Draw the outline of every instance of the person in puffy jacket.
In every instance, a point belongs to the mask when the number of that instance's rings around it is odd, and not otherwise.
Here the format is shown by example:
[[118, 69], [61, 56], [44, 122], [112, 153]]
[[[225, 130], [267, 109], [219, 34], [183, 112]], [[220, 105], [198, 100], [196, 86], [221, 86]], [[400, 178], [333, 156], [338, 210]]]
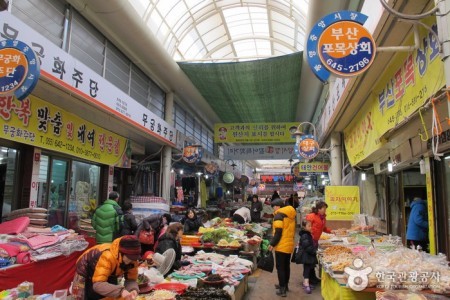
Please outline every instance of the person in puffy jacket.
[[198, 217], [196, 213], [193, 209], [188, 209], [185, 215], [184, 224], [184, 232], [188, 234], [197, 233], [200, 227], [203, 225], [201, 221]]
[[109, 193], [108, 199], [100, 206], [96, 209], [92, 217], [92, 225], [96, 232], [96, 240], [98, 244], [105, 243], [110, 243], [116, 238], [120, 236], [120, 229], [121, 218], [123, 218], [123, 213], [121, 208], [118, 203], [119, 199], [119, 194], [114, 191]]
[[121, 236], [126, 235], [130, 235], [134, 234], [137, 229], [137, 224], [135, 216], [133, 215], [132, 208], [132, 203], [129, 201], [125, 201], [122, 206], [122, 211], [124, 212], [124, 216], [123, 227], [121, 231]]
[[304, 276], [303, 287], [307, 294], [311, 294], [311, 290], [312, 286], [310, 285], [310, 281], [309, 279], [311, 275], [311, 270], [313, 270], [317, 261], [316, 255], [317, 253], [317, 248], [314, 243], [311, 233], [311, 222], [306, 220], [302, 222], [302, 227], [299, 234], [300, 235], [299, 246], [300, 251], [302, 251], [300, 262], [303, 266], [303, 278]]
[[167, 228], [166, 232], [158, 239], [158, 243], [155, 252], [162, 254], [169, 249], [174, 249], [176, 254], [175, 261], [171, 269], [168, 273], [169, 275], [175, 269], [179, 269], [181, 265], [182, 252], [182, 248], [180, 242], [180, 240], [183, 235], [183, 225], [180, 223], [171, 223]]
[[[139, 289], [137, 281], [138, 275], [138, 260], [140, 257], [141, 249], [139, 241], [135, 236], [127, 235], [114, 240], [112, 243], [106, 243], [94, 246], [83, 253], [76, 262], [76, 271], [72, 287], [72, 294], [74, 298], [78, 300], [115, 299], [119, 298], [124, 299], [136, 299], [139, 293]], [[119, 285], [118, 278], [123, 276], [125, 280], [124, 286]]]
[[[320, 237], [323, 232], [329, 233], [333, 232], [326, 226], [326, 210], [328, 206], [325, 202], [319, 200], [312, 209], [312, 213], [311, 213], [306, 216], [306, 220], [311, 222], [311, 233], [315, 247], [318, 247], [318, 242]], [[318, 284], [321, 280], [316, 276], [314, 268], [312, 268], [309, 280], [311, 284]]]
[[279, 290], [275, 293], [282, 297], [287, 297], [286, 292], [289, 291], [288, 287], [290, 276], [290, 261], [294, 246], [295, 222], [296, 210], [291, 206], [285, 206], [284, 201], [280, 197], [272, 200], [271, 205], [274, 210], [274, 215], [272, 227], [273, 229], [273, 237], [268, 248], [269, 251], [275, 250], [275, 260], [279, 284], [274, 286]]
[[427, 205], [426, 201], [416, 196], [411, 204], [411, 211], [409, 217], [406, 234], [407, 244], [408, 247], [412, 246], [416, 247], [420, 245], [423, 251], [428, 251], [428, 232], [429, 228], [428, 224]]

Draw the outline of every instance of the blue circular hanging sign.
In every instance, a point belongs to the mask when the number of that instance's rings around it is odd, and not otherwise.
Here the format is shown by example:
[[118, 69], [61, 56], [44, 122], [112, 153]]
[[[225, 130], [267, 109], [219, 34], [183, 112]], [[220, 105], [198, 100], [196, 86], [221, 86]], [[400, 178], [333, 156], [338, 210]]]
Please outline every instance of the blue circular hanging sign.
[[296, 143], [295, 148], [294, 150], [298, 158], [312, 159], [316, 157], [318, 155], [319, 151], [319, 145], [315, 139], [316, 138], [312, 135], [302, 135], [298, 143]]
[[4, 40], [0, 42], [0, 96], [6, 96], [15, 95], [18, 100], [23, 100], [30, 94], [38, 82], [40, 73], [40, 65], [36, 53], [26, 44], [17, 40]]

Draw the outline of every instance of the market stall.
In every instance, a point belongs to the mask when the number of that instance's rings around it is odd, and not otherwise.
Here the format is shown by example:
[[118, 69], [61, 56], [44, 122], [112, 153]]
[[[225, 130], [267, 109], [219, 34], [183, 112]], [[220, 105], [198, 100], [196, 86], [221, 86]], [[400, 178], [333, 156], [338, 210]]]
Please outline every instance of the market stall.
[[[410, 249], [403, 246], [399, 237], [380, 235], [376, 235], [376, 219], [362, 224], [356, 222], [352, 228], [348, 229], [343, 228], [336, 230], [334, 234], [323, 234], [319, 243], [318, 257], [322, 268], [322, 295], [325, 300], [336, 299], [376, 299], [376, 293], [393, 290], [402, 290], [419, 296], [412, 299], [428, 299], [420, 296], [429, 297], [433, 294], [433, 299], [446, 299], [450, 292], [450, 268], [447, 258], [442, 254], [436, 256], [414, 249]], [[383, 299], [411, 299], [409, 298], [379, 298]], [[366, 219], [359, 216], [355, 216], [355, 220]], [[403, 294], [399, 293], [396, 297], [402, 297]]]

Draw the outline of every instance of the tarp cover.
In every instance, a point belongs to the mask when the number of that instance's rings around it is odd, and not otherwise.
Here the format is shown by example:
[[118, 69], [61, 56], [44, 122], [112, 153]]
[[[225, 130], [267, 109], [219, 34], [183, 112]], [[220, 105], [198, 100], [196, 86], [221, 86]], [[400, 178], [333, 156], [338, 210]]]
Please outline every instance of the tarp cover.
[[298, 100], [303, 52], [298, 52], [293, 54], [265, 59], [252, 61], [232, 63], [190, 63], [182, 62], [178, 64], [224, 123], [235, 123], [274, 122], [295, 122], [296, 108]]

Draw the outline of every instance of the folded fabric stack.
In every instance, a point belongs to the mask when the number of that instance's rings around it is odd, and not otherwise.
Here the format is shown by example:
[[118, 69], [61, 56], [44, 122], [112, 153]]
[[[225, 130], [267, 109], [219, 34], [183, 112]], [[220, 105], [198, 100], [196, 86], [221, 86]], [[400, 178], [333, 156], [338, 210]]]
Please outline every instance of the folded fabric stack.
[[48, 213], [47, 209], [43, 208], [22, 208], [24, 209], [20, 209], [12, 211], [11, 213], [7, 215], [7, 220], [12, 220], [21, 217], [28, 217], [30, 220], [30, 224], [33, 226], [40, 227], [44, 227], [47, 225], [48, 221]]
[[95, 230], [92, 225], [91, 220], [92, 219], [80, 219], [79, 224], [79, 229], [87, 233], [87, 235], [91, 236], [95, 236], [96, 231]]

